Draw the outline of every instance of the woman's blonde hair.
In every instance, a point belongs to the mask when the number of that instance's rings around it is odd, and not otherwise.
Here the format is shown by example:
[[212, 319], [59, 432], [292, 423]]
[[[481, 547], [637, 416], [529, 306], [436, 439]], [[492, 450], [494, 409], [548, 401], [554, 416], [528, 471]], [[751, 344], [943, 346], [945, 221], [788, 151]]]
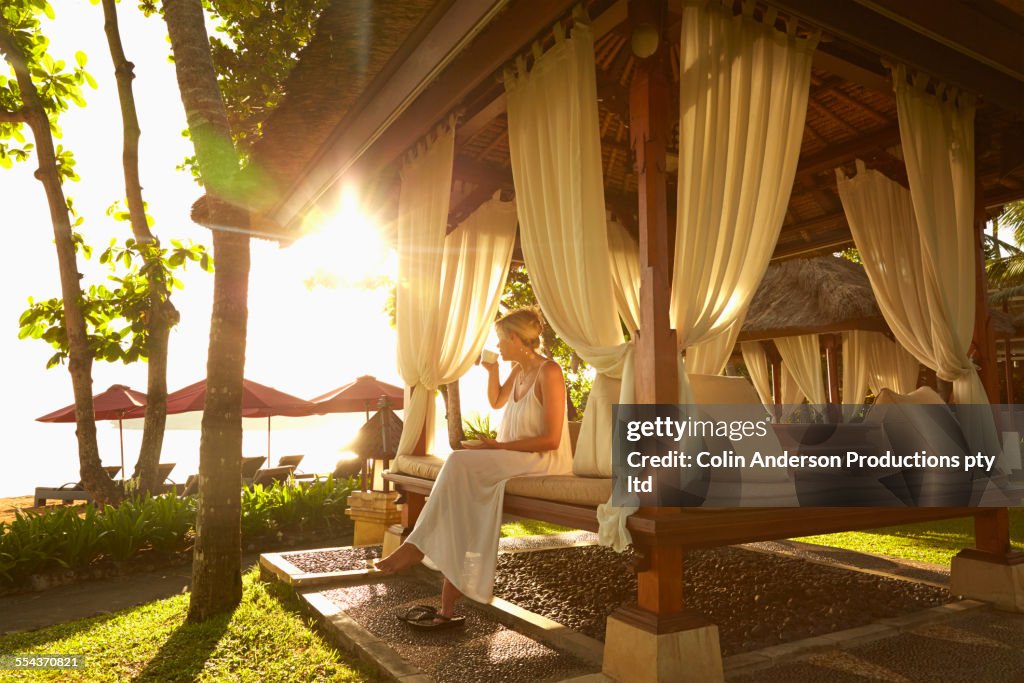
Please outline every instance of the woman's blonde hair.
[[513, 310], [502, 317], [494, 324], [499, 333], [507, 336], [515, 335], [526, 345], [534, 350], [540, 349], [541, 337], [544, 327], [543, 318], [539, 307], [531, 306]]

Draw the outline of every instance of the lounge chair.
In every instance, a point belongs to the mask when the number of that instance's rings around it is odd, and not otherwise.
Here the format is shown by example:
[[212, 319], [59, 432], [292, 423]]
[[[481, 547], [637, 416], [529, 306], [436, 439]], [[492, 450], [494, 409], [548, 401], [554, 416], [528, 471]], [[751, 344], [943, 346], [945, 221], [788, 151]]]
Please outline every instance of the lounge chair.
[[286, 482], [288, 478], [292, 473], [295, 468], [290, 465], [286, 466], [260, 469], [252, 480], [252, 485], [261, 484], [265, 486], [278, 481], [282, 482]]
[[[76, 501], [92, 502], [92, 497], [86, 490], [82, 481], [67, 483], [57, 488], [45, 487], [36, 487], [34, 497], [34, 507], [44, 507], [49, 499], [62, 501], [66, 504]], [[119, 466], [105, 466], [101, 468], [112, 480], [122, 468]]]
[[266, 460], [266, 456], [243, 456], [241, 468], [241, 482], [243, 485], [251, 483], [253, 479]]
[[298, 455], [288, 455], [279, 457], [278, 467], [290, 466], [296, 469], [304, 458], [304, 455], [296, 454]]
[[278, 467], [292, 466], [293, 470], [290, 476], [294, 479], [303, 480], [311, 480], [316, 479], [316, 475], [312, 473], [299, 473], [297, 469], [299, 465], [304, 458], [304, 455], [288, 455], [279, 457]]

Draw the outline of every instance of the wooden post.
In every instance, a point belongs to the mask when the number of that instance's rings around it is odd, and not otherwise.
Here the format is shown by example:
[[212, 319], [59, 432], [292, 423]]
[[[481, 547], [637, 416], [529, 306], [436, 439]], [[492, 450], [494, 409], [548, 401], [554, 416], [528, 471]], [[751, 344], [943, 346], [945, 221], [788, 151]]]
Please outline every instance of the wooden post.
[[[1006, 403], [1011, 406], [1015, 401], [1013, 382], [1012, 347], [1012, 340], [1008, 338], [1004, 340], [1004, 367], [1006, 386]], [[1011, 429], [1016, 428], [1011, 418]]]
[[[638, 223], [641, 279], [640, 294], [640, 326], [635, 354], [636, 397], [638, 403], [675, 404], [678, 399], [677, 342], [669, 321], [670, 287], [673, 256], [669, 222], [666, 176], [666, 151], [671, 128], [671, 97], [667, 72], [664, 23], [666, 7], [663, 2], [636, 0], [628, 5], [632, 26], [655, 23], [661, 31], [661, 44], [654, 54], [644, 59], [638, 59], [630, 89], [630, 129], [638, 186]], [[652, 548], [650, 560], [638, 574], [638, 606], [654, 620], [681, 612], [683, 607], [681, 590], [682, 552]], [[661, 508], [645, 508], [640, 511], [644, 516], [657, 517], [677, 514], [676, 510]], [[673, 581], [680, 583], [677, 591], [670, 588]]]
[[979, 367], [979, 375], [990, 403], [998, 405], [1000, 398], [995, 339], [992, 323], [989, 313], [987, 291], [988, 290], [982, 239], [987, 218], [984, 205], [983, 190], [981, 183], [977, 180], [975, 193], [975, 321], [973, 337], [974, 361]]
[[[669, 116], [671, 101], [664, 59], [666, 51], [662, 46], [654, 56], [638, 61], [630, 89], [630, 129], [637, 174], [639, 208], [638, 217], [641, 280], [640, 295], [640, 326], [635, 357], [637, 403], [677, 403], [678, 385], [675, 335], [669, 324], [670, 285], [673, 253], [670, 247], [665, 166], [668, 137], [671, 131]], [[630, 3], [630, 13], [634, 12], [636, 3]]]
[[775, 417], [781, 420], [781, 414], [783, 401], [782, 378], [782, 366], [781, 357], [773, 343], [769, 342], [760, 342], [765, 350], [766, 354], [769, 359], [771, 367], [773, 400], [775, 407]]

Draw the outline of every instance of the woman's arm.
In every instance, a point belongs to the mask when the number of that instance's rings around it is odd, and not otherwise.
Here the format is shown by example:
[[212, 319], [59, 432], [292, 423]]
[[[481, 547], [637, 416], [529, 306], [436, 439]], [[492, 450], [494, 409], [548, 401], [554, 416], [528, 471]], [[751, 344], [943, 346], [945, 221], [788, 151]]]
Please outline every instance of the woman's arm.
[[538, 382], [544, 414], [544, 432], [536, 436], [504, 442], [488, 439], [476, 448], [497, 448], [520, 451], [533, 452], [554, 450], [560, 445], [566, 407], [566, 390], [560, 366], [552, 361], [546, 361], [541, 369], [541, 375]]
[[500, 381], [497, 362], [483, 365], [489, 373], [488, 384], [488, 400], [492, 408], [498, 409], [504, 406], [507, 402], [512, 393], [514, 385], [514, 381], [520, 372], [520, 367], [515, 365], [506, 381], [502, 384]]

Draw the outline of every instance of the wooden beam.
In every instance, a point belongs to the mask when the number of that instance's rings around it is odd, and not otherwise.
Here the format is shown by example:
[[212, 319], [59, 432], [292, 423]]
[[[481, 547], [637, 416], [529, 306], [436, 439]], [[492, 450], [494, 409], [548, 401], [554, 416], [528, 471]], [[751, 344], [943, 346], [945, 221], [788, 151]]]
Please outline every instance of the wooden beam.
[[[506, 95], [503, 89], [497, 96], [486, 105], [474, 113], [458, 127], [456, 134], [456, 145], [460, 146], [470, 139], [494, 119], [507, 112]], [[592, 21], [591, 26], [595, 41], [610, 32], [627, 19], [627, 0], [617, 0], [614, 4]], [[602, 73], [600, 68], [597, 73], [599, 78], [599, 97], [601, 85], [600, 77]]]
[[[1015, 112], [1024, 111], [1024, 81], [979, 59], [979, 55], [959, 42], [937, 40], [935, 36], [925, 35], [889, 16], [885, 16], [853, 0], [770, 0], [773, 6], [799, 17], [841, 39], [890, 60], [907, 64], [912, 68], [932, 74], [946, 82], [982, 96], [985, 100]], [[996, 36], [992, 39], [1004, 43], [998, 50], [1019, 54], [1020, 38], [1017, 34], [1010, 43]], [[941, 14], [958, 7], [960, 3], [944, 3], [941, 12], [935, 10], [932, 2], [932, 14]], [[900, 0], [900, 10], [889, 13], [900, 19], [908, 18], [902, 10], [904, 2]], [[955, 27], [957, 37], [967, 36], [961, 27]]]
[[799, 257], [828, 250], [836, 251], [853, 246], [852, 236], [847, 232], [834, 231], [829, 233], [827, 237], [819, 238], [812, 242], [798, 243], [777, 247], [772, 257], [772, 261]]
[[455, 159], [453, 166], [453, 178], [471, 182], [479, 185], [484, 184], [504, 189], [513, 189], [513, 178], [510, 168], [489, 162], [460, 156]]
[[813, 55], [813, 66], [820, 69], [867, 88], [891, 95], [893, 90], [891, 80], [886, 76], [835, 55], [828, 53], [828, 45], [820, 45]]
[[752, 341], [761, 341], [790, 336], [833, 333], [852, 330], [861, 330], [876, 331], [885, 333], [890, 331], [882, 318], [857, 318], [826, 325], [817, 325], [812, 327], [798, 328], [794, 327], [770, 329], [748, 332], [741, 332], [737, 338], [737, 343]]
[[863, 156], [868, 152], [886, 148], [900, 143], [900, 137], [898, 125], [891, 125], [842, 143], [833, 145], [819, 152], [801, 157], [797, 169], [797, 178], [815, 174], [825, 171], [829, 171], [843, 164]]
[[1008, 11], [999, 19], [992, 17], [971, 2], [944, 2], [939, 9], [933, 0], [854, 0], [858, 3], [897, 23], [970, 57], [976, 61], [1019, 80], [1024, 80], [1024, 53], [1021, 49], [1021, 37], [1024, 33], [1024, 16]]

